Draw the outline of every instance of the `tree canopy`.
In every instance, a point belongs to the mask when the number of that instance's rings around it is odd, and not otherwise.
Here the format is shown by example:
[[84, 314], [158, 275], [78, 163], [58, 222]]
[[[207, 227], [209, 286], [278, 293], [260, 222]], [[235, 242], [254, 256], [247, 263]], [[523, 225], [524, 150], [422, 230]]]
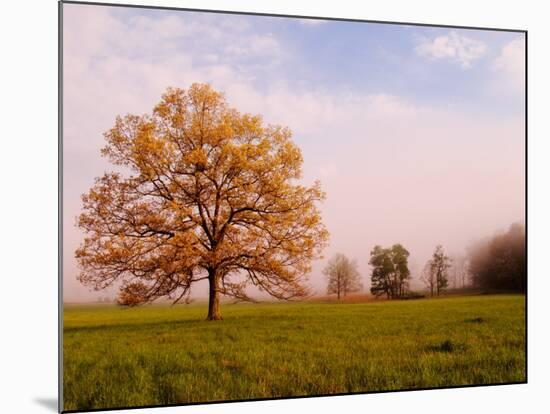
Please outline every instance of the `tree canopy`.
[[371, 252], [371, 257], [369, 263], [372, 267], [371, 282], [371, 293], [377, 296], [385, 294], [389, 298], [393, 299], [403, 297], [406, 292], [408, 279], [410, 278], [410, 272], [408, 268], [408, 262], [409, 252], [400, 244], [395, 244], [390, 248], [386, 248], [376, 245]]
[[300, 149], [292, 142], [290, 129], [281, 126], [264, 124], [260, 115], [242, 114], [228, 105], [223, 94], [204, 84], [193, 84], [188, 90], [169, 88], [151, 114], [118, 116], [114, 126], [104, 134], [107, 143], [102, 152], [120, 171], [105, 173], [82, 198], [83, 209], [77, 225], [85, 232], [85, 239], [75, 254], [81, 269], [79, 281], [100, 290], [119, 282], [119, 303], [132, 306], [167, 297], [177, 302], [188, 298], [195, 281], [207, 280], [210, 287], [208, 320], [221, 319], [219, 294], [249, 301], [245, 287], [252, 285], [278, 299], [289, 299], [308, 295], [307, 276], [313, 259], [319, 258], [328, 238], [317, 204], [325, 198], [318, 182], [309, 187], [300, 184], [302, 157]]

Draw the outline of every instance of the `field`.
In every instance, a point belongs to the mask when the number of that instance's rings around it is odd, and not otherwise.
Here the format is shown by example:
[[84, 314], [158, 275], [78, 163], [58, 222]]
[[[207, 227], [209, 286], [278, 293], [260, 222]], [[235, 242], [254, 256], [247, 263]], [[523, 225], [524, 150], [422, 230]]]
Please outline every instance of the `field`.
[[481, 295], [475, 296], [388, 302], [328, 303], [313, 302], [222, 305], [223, 322], [205, 322], [206, 305], [150, 306], [124, 310], [111, 305], [65, 306], [64, 315], [64, 410], [167, 404], [389, 390], [525, 381], [525, 297], [518, 295]]

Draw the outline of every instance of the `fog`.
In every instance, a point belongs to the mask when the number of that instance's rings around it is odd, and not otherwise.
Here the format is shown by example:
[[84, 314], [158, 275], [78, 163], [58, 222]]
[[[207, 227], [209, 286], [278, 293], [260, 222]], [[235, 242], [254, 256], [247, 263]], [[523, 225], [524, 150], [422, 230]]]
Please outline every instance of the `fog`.
[[[504, 99], [493, 85], [485, 91], [494, 101], [513, 99], [513, 111], [456, 102], [451, 94], [447, 105], [434, 104], [424, 99], [380, 92], [350, 91], [329, 90], [322, 84], [297, 89], [292, 87], [292, 79], [280, 79], [259, 87], [232, 63], [205, 63], [190, 53], [169, 54], [160, 60], [136, 58], [131, 51], [140, 45], [136, 25], [124, 25], [104, 10], [88, 12], [65, 6], [64, 86], [63, 207], [63, 284], [65, 302], [92, 301], [104, 296], [115, 297], [116, 290], [94, 292], [77, 281], [78, 268], [73, 254], [84, 236], [74, 224], [81, 208], [80, 195], [88, 191], [95, 178], [112, 168], [99, 154], [104, 144], [102, 133], [111, 127], [117, 114], [150, 112], [167, 86], [186, 87], [194, 81], [210, 82], [214, 88], [224, 91], [230, 104], [243, 112], [260, 113], [266, 122], [285, 125], [293, 129], [295, 142], [302, 149], [304, 184], [319, 179], [328, 198], [319, 206], [331, 238], [322, 259], [314, 262], [309, 282], [319, 295], [325, 294], [326, 282], [321, 270], [334, 253], [343, 253], [358, 262], [366, 292], [369, 287], [369, 253], [376, 243], [386, 247], [399, 242], [409, 250], [413, 289], [420, 287], [419, 274], [437, 244], [442, 244], [449, 255], [463, 255], [473, 241], [507, 229], [512, 222], [525, 221], [525, 148], [523, 94], [507, 90]], [[198, 284], [191, 295], [197, 299], [206, 295], [206, 284]], [[265, 70], [276, 70], [273, 56], [265, 64], [263, 55], [258, 58]], [[124, 45], [116, 44], [118, 37], [124, 38]], [[473, 76], [471, 82], [485, 82]], [[118, 36], [109, 41], [107, 35]]]

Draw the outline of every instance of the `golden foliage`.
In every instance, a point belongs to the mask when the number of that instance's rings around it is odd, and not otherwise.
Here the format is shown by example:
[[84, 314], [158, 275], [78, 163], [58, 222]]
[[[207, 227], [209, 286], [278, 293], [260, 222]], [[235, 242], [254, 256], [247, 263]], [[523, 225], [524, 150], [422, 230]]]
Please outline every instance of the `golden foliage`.
[[194, 84], [187, 90], [169, 88], [150, 115], [117, 117], [114, 127], [105, 133], [107, 144], [101, 153], [113, 163], [129, 170], [128, 176], [118, 173], [107, 173], [82, 197], [83, 209], [78, 224], [87, 234], [76, 255], [82, 271], [79, 277], [82, 283], [101, 289], [122, 279], [120, 303], [136, 304], [167, 296], [178, 300], [188, 295], [193, 282], [209, 278], [211, 291], [246, 299], [245, 285], [252, 284], [277, 298], [287, 299], [307, 294], [305, 283], [313, 259], [319, 257], [328, 237], [316, 204], [325, 197], [318, 182], [310, 188], [300, 184], [302, 157], [299, 148], [292, 142], [290, 129], [263, 124], [261, 116], [242, 114], [228, 106], [223, 95], [205, 84]]

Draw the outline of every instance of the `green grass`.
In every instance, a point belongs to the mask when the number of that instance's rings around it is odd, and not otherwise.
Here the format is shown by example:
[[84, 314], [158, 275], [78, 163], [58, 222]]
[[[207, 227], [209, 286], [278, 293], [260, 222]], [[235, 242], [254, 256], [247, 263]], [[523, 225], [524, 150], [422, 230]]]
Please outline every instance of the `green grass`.
[[391, 302], [246, 304], [221, 306], [224, 320], [220, 322], [205, 322], [206, 307], [202, 305], [158, 306], [124, 309], [113, 306], [65, 306], [64, 315], [64, 410], [167, 404], [373, 391], [525, 381], [525, 297], [517, 295], [493, 295]]

